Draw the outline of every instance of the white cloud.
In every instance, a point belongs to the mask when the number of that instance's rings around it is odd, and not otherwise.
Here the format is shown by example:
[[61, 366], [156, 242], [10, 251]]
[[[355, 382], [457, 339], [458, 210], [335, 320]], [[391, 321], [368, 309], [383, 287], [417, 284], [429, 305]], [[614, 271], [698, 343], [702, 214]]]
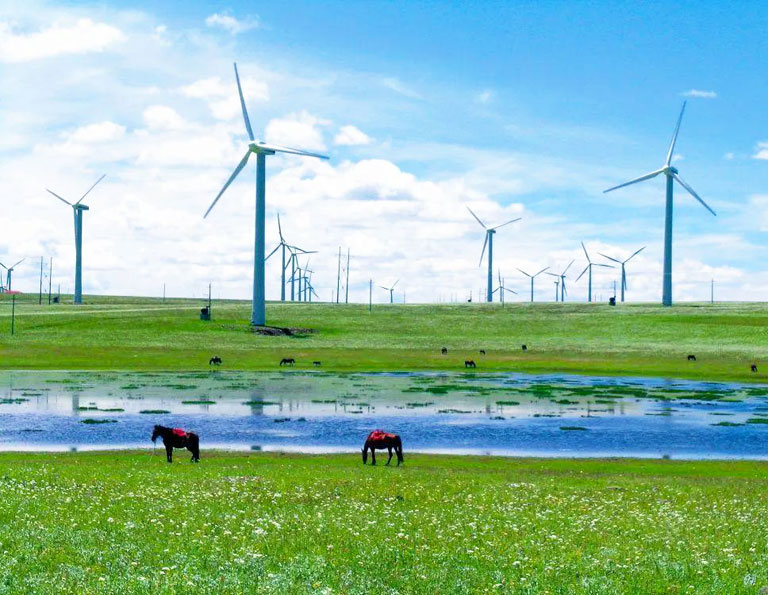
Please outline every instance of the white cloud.
[[423, 98], [421, 94], [407, 86], [398, 79], [393, 77], [386, 77], [381, 80], [382, 84], [387, 88], [397, 93], [410, 98], [417, 99], [421, 99]]
[[756, 151], [754, 155], [753, 154], [753, 159], [764, 160], [768, 160], [768, 142], [764, 141], [762, 142], [758, 142], [756, 147]]
[[485, 104], [491, 101], [495, 97], [492, 91], [487, 89], [482, 91], [475, 96], [475, 101], [482, 104]]
[[241, 21], [230, 15], [215, 13], [206, 18], [205, 22], [208, 27], [219, 28], [223, 29], [233, 35], [236, 35], [259, 27], [259, 21], [251, 16]]
[[[201, 99], [207, 102], [210, 110], [214, 117], [221, 120], [227, 120], [237, 117], [241, 112], [241, 107], [238, 95], [234, 72], [230, 81], [224, 81], [219, 77], [212, 77], [198, 80], [189, 85], [182, 87], [181, 91], [185, 96]], [[264, 102], [269, 100], [269, 88], [266, 82], [243, 76], [241, 68], [240, 80], [247, 106], [256, 102]]]
[[729, 161], [734, 159], [735, 158], [735, 154], [732, 152], [726, 152], [724, 155], [724, 159]]
[[187, 128], [188, 124], [184, 120], [173, 108], [162, 105], [154, 105], [146, 108], [143, 112], [142, 116], [148, 128], [153, 129], [176, 130], [181, 130]]
[[87, 125], [78, 128], [68, 135], [68, 142], [87, 144], [99, 143], [113, 141], [122, 137], [125, 133], [125, 127], [110, 121], [103, 121], [103, 122]]
[[700, 98], [713, 99], [717, 97], [717, 93], [714, 91], [710, 91], [694, 89], [691, 89], [682, 93], [683, 96], [693, 98]]
[[47, 28], [31, 33], [15, 33], [8, 23], [0, 23], [0, 61], [10, 63], [26, 62], [66, 54], [81, 54], [89, 52], [99, 52], [116, 43], [123, 41], [127, 38], [120, 29], [105, 23], [98, 23], [83, 17], [71, 25], [54, 24]]
[[370, 144], [372, 139], [358, 128], [352, 125], [345, 125], [340, 128], [338, 133], [334, 138], [334, 145], [345, 146], [365, 145]]
[[329, 124], [327, 120], [320, 119], [303, 109], [301, 112], [290, 114], [285, 117], [270, 120], [265, 130], [265, 139], [269, 142], [276, 144], [300, 148], [318, 150], [324, 150], [326, 146], [320, 128]]

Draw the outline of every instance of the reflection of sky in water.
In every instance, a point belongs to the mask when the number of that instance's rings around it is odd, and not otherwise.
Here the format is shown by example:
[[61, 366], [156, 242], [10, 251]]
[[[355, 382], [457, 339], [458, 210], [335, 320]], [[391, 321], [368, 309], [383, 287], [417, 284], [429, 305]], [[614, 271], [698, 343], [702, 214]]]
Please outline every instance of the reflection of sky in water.
[[[220, 371], [210, 373], [164, 374], [81, 372], [0, 372], [0, 450], [51, 450], [152, 447], [149, 437], [154, 422], [199, 432], [204, 447], [322, 452], [359, 450], [367, 431], [379, 427], [402, 434], [406, 451], [448, 452], [558, 456], [640, 456], [768, 458], [768, 425], [748, 424], [730, 427], [712, 425], [722, 422], [744, 424], [747, 419], [768, 418], [768, 391], [767, 387], [657, 379], [594, 378], [562, 375], [480, 374], [402, 374], [247, 373]], [[85, 419], [117, 421], [113, 423], [87, 425]], [[165, 410], [170, 413], [141, 414], [141, 410]], [[182, 403], [210, 399], [214, 404]], [[583, 430], [562, 430], [564, 426], [587, 428]]]

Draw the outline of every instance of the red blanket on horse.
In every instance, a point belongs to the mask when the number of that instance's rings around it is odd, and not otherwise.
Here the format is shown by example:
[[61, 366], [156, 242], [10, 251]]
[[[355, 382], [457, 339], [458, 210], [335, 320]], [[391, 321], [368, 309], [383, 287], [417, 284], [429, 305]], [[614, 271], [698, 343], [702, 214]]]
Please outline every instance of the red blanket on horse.
[[187, 436], [187, 432], [184, 430], [180, 428], [173, 428], [172, 433], [181, 438], [183, 438]]
[[397, 435], [390, 433], [388, 433], [382, 430], [374, 430], [368, 435], [368, 440], [376, 442], [381, 441], [388, 439], [394, 439]]

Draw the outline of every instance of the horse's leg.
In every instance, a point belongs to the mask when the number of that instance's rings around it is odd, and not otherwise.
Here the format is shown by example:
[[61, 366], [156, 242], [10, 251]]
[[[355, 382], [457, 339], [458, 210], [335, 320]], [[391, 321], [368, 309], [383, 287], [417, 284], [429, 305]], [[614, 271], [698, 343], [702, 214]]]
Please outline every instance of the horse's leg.
[[372, 465], [374, 466], [376, 465], [375, 452], [375, 448], [372, 447], [371, 449], [371, 453]]
[[170, 445], [165, 445], [167, 456], [167, 461], [168, 463], [172, 463], [172, 457], [173, 447]]
[[386, 466], [389, 466], [392, 458], [392, 447], [390, 446], [387, 447], [388, 453], [388, 460], [386, 464]]
[[402, 448], [401, 444], [396, 447], [396, 452], [398, 460], [397, 465], [398, 467], [403, 461]]

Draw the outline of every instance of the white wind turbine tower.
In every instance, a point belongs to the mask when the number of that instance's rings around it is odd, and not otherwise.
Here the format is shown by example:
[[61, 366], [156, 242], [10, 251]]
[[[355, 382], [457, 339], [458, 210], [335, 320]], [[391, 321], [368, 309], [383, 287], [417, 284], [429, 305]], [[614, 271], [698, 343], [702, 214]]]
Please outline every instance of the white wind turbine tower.
[[546, 267], [533, 275], [531, 275], [521, 269], [518, 268], [519, 271], [530, 278], [531, 290], [530, 296], [531, 296], [530, 302], [534, 302], [534, 279], [541, 274], [549, 269], [549, 267]]
[[399, 282], [399, 278], [391, 287], [380, 286], [380, 288], [385, 289], [385, 290], [390, 292], [390, 304], [394, 303], [393, 298], [394, 293], [394, 289], [398, 282]]
[[497, 229], [509, 224], [520, 220], [522, 218], [519, 217], [496, 226], [490, 228], [485, 225], [469, 207], [466, 208], [477, 221], [486, 231], [484, 244], [479, 263], [479, 267], [482, 263], [483, 257], [485, 253], [486, 245], [488, 248], [488, 261], [487, 284], [487, 301], [492, 302], [493, 291], [492, 290], [492, 276], [493, 254], [493, 237]]
[[251, 325], [262, 326], [266, 324], [265, 311], [265, 214], [266, 156], [278, 153], [283, 153], [327, 159], [327, 156], [298, 149], [269, 144], [255, 139], [250, 123], [241, 87], [236, 64], [234, 65], [237, 87], [246, 129], [249, 139], [247, 151], [203, 217], [206, 218], [220, 198], [247, 163], [251, 155], [255, 153], [257, 157], [256, 174], [256, 196], [255, 221], [253, 298], [251, 320]]
[[625, 291], [627, 288], [626, 274], [625, 267], [626, 263], [628, 262], [643, 250], [645, 249], [645, 246], [635, 252], [624, 261], [620, 261], [604, 254], [600, 253], [600, 255], [607, 259], [617, 263], [621, 265], [621, 302], [625, 302]]
[[605, 193], [646, 180], [653, 178], [661, 174], [666, 175], [666, 195], [664, 245], [663, 292], [662, 302], [663, 306], [672, 306], [672, 235], [673, 213], [673, 181], [676, 181], [707, 209], [712, 214], [717, 215], [680, 176], [677, 169], [670, 164], [686, 105], [684, 101], [668, 152], [664, 166], [657, 170], [604, 191]]
[[61, 201], [73, 208], [74, 218], [75, 247], [76, 251], [75, 276], [74, 304], [82, 304], [82, 233], [83, 211], [89, 210], [88, 206], [81, 202], [105, 176], [104, 173], [75, 204], [71, 203], [57, 194], [48, 189], [47, 191]]
[[4, 268], [7, 271], [6, 276], [6, 286], [5, 291], [11, 292], [12, 286], [12, 274], [16, 266], [22, 263], [26, 259], [22, 259], [10, 267], [6, 267], [1, 261], [0, 263], [0, 267]]
[[588, 262], [587, 266], [582, 272], [576, 280], [577, 282], [587, 271], [589, 272], [588, 279], [588, 302], [592, 302], [592, 267], [596, 266], [608, 268], [615, 268], [611, 265], [607, 265], [598, 263], [593, 263], [590, 258], [586, 249], [582, 241], [581, 244]]

